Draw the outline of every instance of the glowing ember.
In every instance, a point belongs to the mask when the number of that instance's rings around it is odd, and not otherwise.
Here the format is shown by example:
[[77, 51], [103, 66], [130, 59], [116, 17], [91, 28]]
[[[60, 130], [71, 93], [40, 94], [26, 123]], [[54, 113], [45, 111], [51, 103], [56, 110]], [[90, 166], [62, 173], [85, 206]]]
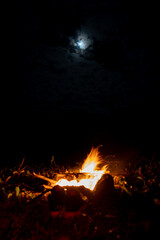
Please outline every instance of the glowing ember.
[[[55, 186], [56, 185], [58, 185], [62, 187], [67, 186], [83, 186], [91, 190], [93, 190], [99, 179], [101, 179], [102, 175], [107, 172], [107, 165], [105, 164], [104, 166], [103, 161], [103, 160], [100, 155], [98, 149], [99, 151], [99, 147], [95, 148], [92, 148], [90, 153], [88, 155], [82, 166], [82, 169], [78, 171], [85, 174], [82, 174], [83, 178], [81, 180], [80, 178], [76, 179], [70, 181], [65, 178], [63, 178], [58, 181], [53, 180], [36, 174], [34, 175], [45, 180], [49, 181], [51, 185], [51, 188]], [[103, 164], [103, 167], [100, 168], [99, 165], [100, 165]]]

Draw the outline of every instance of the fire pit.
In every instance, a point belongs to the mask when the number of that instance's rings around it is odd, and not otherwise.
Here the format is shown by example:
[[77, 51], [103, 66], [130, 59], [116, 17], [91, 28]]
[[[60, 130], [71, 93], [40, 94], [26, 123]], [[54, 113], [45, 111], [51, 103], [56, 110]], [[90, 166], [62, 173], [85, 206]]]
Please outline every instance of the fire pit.
[[54, 179], [47, 178], [41, 175], [34, 173], [35, 176], [44, 180], [48, 181], [49, 184], [43, 186], [46, 188], [52, 189], [54, 186], [58, 185], [62, 187], [71, 186], [77, 187], [82, 186], [93, 191], [97, 183], [105, 173], [109, 173], [108, 169], [107, 171], [108, 166], [103, 160], [99, 153], [99, 147], [95, 148], [92, 148], [86, 159], [82, 165], [82, 168], [70, 173], [66, 172], [64, 174], [60, 174], [56, 176], [56, 180]]
[[[94, 199], [99, 199], [102, 194], [105, 196], [107, 193], [111, 194], [111, 192], [114, 188], [114, 184], [113, 179], [111, 175], [109, 175], [108, 166], [104, 161], [99, 152], [99, 147], [95, 148], [92, 148], [86, 159], [82, 165], [81, 169], [78, 169], [73, 172], [66, 172], [62, 174], [56, 174], [55, 179], [51, 179], [38, 174], [34, 173], [35, 176], [44, 180], [48, 183], [44, 185], [45, 188], [51, 190], [51, 195], [50, 193], [49, 198], [50, 206], [52, 211], [56, 211], [61, 210], [65, 208], [66, 211], [77, 211], [82, 207], [86, 200], [93, 198], [93, 196], [100, 196]], [[106, 190], [108, 186], [108, 191]]]

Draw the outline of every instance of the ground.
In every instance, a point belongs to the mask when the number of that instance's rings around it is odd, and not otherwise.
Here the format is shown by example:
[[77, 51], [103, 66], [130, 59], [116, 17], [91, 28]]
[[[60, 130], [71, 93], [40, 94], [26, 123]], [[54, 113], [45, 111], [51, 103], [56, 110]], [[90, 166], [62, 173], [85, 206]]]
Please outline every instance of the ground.
[[[160, 191], [160, 186], [159, 175], [160, 171], [159, 160], [155, 155], [151, 162], [148, 158], [141, 157], [136, 161], [135, 168], [129, 169], [125, 169], [119, 173], [113, 174], [114, 184], [113, 188], [111, 182], [107, 180], [108, 176], [96, 186], [96, 188], [93, 192], [87, 191], [82, 188], [76, 189], [69, 189], [69, 193], [73, 194], [68, 195], [69, 205], [65, 205], [64, 199], [59, 196], [59, 190], [54, 190], [52, 196], [49, 189], [47, 193], [42, 185], [45, 181], [34, 177], [33, 172], [41, 173], [43, 176], [52, 177], [58, 172], [65, 171], [61, 168], [36, 166], [32, 167], [23, 166], [24, 162], [13, 169], [3, 169], [1, 172], [0, 213], [0, 239], [81, 239], [127, 239], [131, 240], [147, 238], [148, 239], [157, 239], [159, 235]], [[86, 197], [83, 200], [81, 199], [82, 195]], [[80, 190], [81, 194], [76, 195]]]

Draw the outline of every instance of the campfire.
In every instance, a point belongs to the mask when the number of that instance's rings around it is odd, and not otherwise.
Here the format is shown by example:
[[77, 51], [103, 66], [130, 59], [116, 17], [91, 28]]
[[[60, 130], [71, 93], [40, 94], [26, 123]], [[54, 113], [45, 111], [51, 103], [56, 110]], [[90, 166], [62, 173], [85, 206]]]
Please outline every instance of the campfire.
[[159, 237], [159, 222], [157, 221], [160, 213], [160, 165], [159, 158], [145, 159], [139, 156], [136, 168], [122, 172], [115, 171], [113, 166], [116, 162], [114, 155], [107, 155], [104, 160], [99, 152], [99, 147], [92, 149], [80, 167], [70, 170], [65, 171], [56, 166], [55, 167], [36, 166], [35, 168], [23, 165], [24, 159], [21, 164], [13, 169], [4, 168], [0, 174], [0, 235], [0, 239], [54, 239], [58, 240], [63, 239], [111, 239], [139, 239], [139, 230], [141, 230], [140, 238], [142, 239], [149, 235], [150, 240], [154, 234]]
[[108, 169], [108, 165], [105, 162], [101, 156], [99, 152], [99, 147], [95, 148], [93, 147], [82, 165], [81, 169], [78, 169], [73, 172], [74, 171], [69, 172], [67, 171], [63, 174], [58, 174], [56, 175], [56, 179], [51, 179], [38, 174], [34, 173], [35, 176], [44, 180], [48, 181], [48, 185], [44, 185], [45, 188], [50, 189], [57, 185], [63, 187], [67, 187], [72, 186], [76, 187], [83, 186], [88, 189], [93, 191], [97, 183], [102, 177], [105, 173], [109, 173]]

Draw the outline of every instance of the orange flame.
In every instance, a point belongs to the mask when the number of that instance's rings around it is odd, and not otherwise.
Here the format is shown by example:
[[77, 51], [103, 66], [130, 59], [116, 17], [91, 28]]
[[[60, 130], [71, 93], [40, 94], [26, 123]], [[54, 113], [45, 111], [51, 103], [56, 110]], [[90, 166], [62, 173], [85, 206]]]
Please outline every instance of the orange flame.
[[[84, 178], [80, 179], [75, 179], [70, 181], [65, 178], [63, 178], [56, 182], [55, 180], [49, 179], [44, 177], [40, 175], [34, 174], [38, 177], [47, 180], [51, 183], [51, 187], [53, 187], [56, 185], [63, 186], [61, 187], [68, 186], [83, 186], [91, 190], [93, 190], [96, 184], [103, 174], [107, 172], [107, 164], [104, 165], [103, 162], [103, 160], [99, 153], [99, 147], [95, 148], [92, 148], [90, 153], [88, 155], [82, 166], [82, 167], [79, 171], [80, 173], [84, 173]], [[102, 165], [103, 164], [103, 166], [101, 168], [97, 166]]]

